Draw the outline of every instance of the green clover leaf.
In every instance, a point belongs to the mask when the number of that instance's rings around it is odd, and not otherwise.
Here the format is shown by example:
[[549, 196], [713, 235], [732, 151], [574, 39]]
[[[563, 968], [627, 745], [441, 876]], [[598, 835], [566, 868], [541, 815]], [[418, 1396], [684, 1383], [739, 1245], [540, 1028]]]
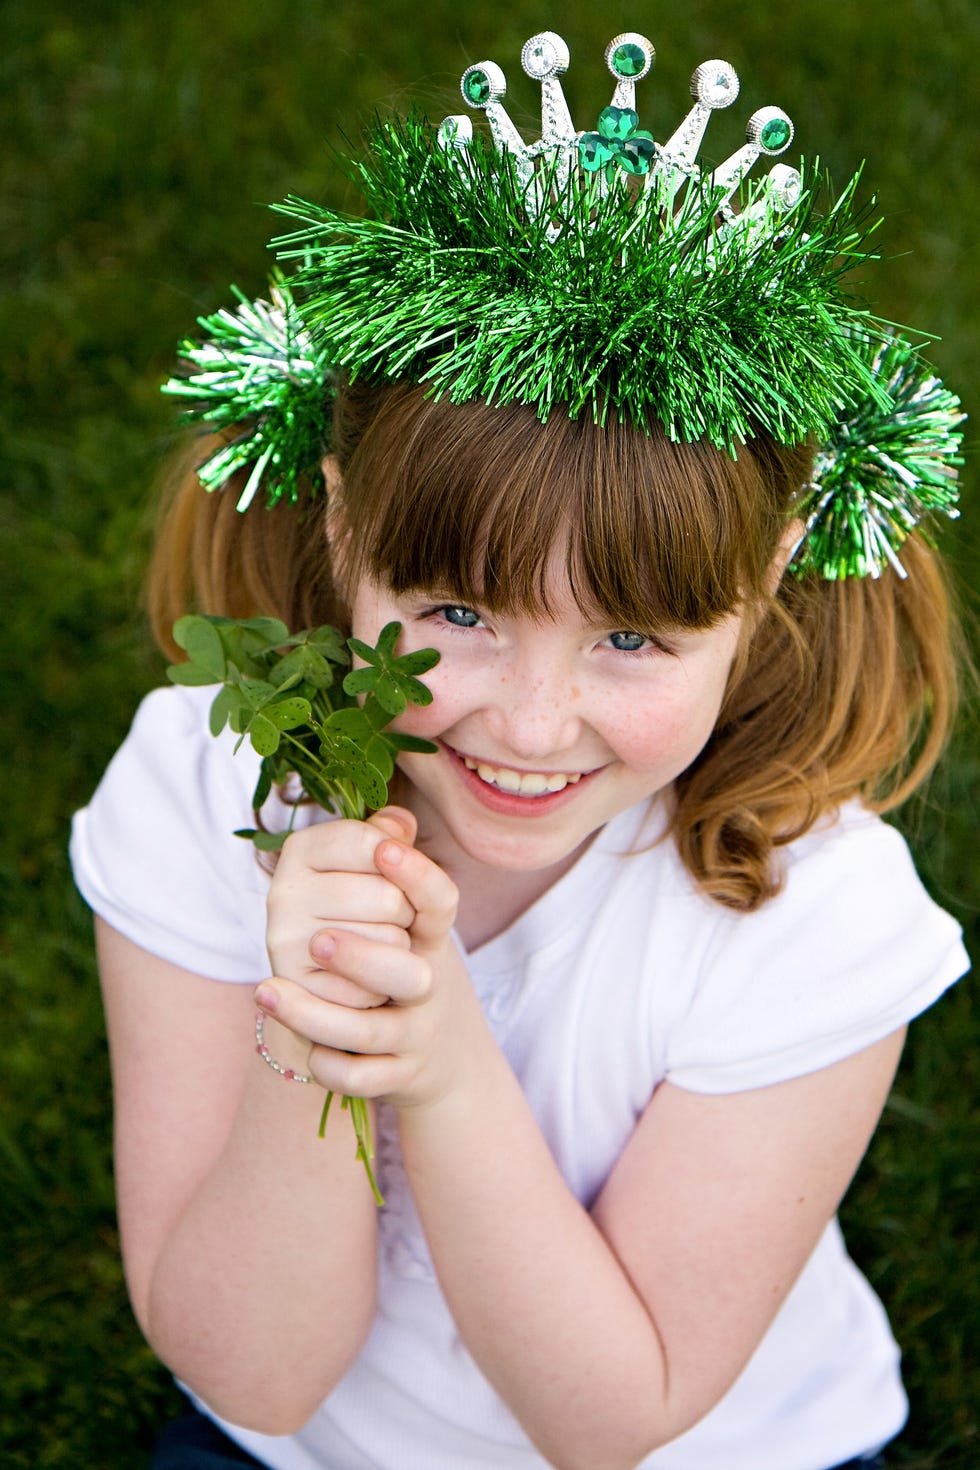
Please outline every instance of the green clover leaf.
[[355, 638], [348, 639], [350, 648], [367, 665], [350, 673], [344, 678], [343, 687], [348, 694], [372, 694], [392, 719], [404, 712], [407, 704], [424, 705], [431, 703], [432, 694], [416, 676], [433, 667], [438, 660], [438, 654], [432, 649], [419, 650], [396, 657], [394, 650], [402, 625], [393, 621], [382, 629], [375, 649]]
[[174, 642], [188, 653], [188, 664], [172, 666], [167, 672], [175, 683], [200, 684], [220, 682], [226, 677], [226, 659], [220, 636], [212, 621], [199, 615], [188, 615], [179, 619], [173, 629]]

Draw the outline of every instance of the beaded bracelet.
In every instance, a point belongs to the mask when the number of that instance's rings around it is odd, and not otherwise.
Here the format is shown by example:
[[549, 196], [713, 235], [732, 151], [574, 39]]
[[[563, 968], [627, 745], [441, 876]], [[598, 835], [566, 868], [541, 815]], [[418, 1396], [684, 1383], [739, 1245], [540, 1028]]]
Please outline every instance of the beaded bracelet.
[[297, 1073], [293, 1068], [285, 1067], [272, 1056], [269, 1051], [264, 1039], [264, 1017], [262, 1013], [257, 1013], [255, 1020], [256, 1051], [266, 1065], [286, 1080], [305, 1084], [309, 1084], [314, 1080], [311, 1075]]

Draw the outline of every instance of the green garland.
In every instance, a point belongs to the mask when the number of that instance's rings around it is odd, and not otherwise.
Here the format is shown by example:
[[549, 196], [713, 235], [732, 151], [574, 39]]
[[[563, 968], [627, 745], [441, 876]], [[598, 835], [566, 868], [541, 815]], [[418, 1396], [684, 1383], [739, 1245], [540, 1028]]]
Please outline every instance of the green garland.
[[296, 503], [322, 486], [321, 461], [328, 447], [330, 418], [327, 409], [333, 378], [328, 361], [313, 346], [287, 282], [277, 273], [270, 282], [269, 300], [250, 301], [234, 286], [238, 307], [198, 318], [202, 340], [185, 339], [177, 348], [183, 361], [180, 373], [163, 385], [162, 392], [190, 403], [182, 420], [218, 430], [233, 429], [236, 437], [210, 455], [198, 472], [208, 491], [221, 487], [240, 470], [251, 469], [237, 508], [244, 511], [262, 485], [269, 506], [281, 498]]
[[366, 158], [352, 165], [369, 213], [359, 220], [291, 197], [277, 209], [301, 221], [304, 228], [275, 242], [281, 259], [300, 261], [294, 284], [315, 349], [349, 374], [418, 381], [456, 402], [527, 403], [545, 420], [555, 409], [604, 421], [610, 413], [644, 427], [659, 419], [673, 439], [705, 439], [732, 453], [761, 426], [783, 444], [826, 433], [838, 413], [856, 398], [878, 390], [847, 329], [856, 312], [840, 284], [843, 274], [868, 256], [869, 212], [855, 205], [856, 175], [824, 218], [817, 214], [818, 176], [810, 176], [792, 207], [776, 210], [766, 177], [744, 187], [744, 224], [719, 215], [717, 190], [693, 180], [677, 213], [668, 215], [658, 187], [632, 194], [628, 175], [616, 187], [574, 171], [563, 187], [546, 165], [532, 187], [554, 194], [552, 207], [535, 216], [525, 207], [527, 186], [511, 159], [477, 137], [462, 164], [455, 150], [437, 147], [425, 119], [415, 116], [376, 123]]
[[888, 565], [900, 576], [906, 575], [897, 554], [908, 535], [918, 527], [928, 540], [930, 519], [938, 514], [957, 519], [957, 468], [961, 463], [960, 402], [922, 362], [917, 349], [899, 336], [890, 336], [882, 343], [865, 341], [862, 347], [878, 384], [887, 392], [889, 407], [883, 410], [877, 395], [866, 398], [836, 424], [816, 457], [813, 482], [806, 487], [797, 508], [805, 523], [805, 534], [791, 568], [798, 577], [811, 573], [833, 580], [849, 576], [879, 576]]

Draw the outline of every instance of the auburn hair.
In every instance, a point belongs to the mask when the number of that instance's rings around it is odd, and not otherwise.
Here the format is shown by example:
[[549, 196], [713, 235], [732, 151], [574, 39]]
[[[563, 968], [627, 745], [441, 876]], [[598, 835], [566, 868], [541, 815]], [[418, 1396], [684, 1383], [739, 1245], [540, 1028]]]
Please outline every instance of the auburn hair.
[[156, 641], [169, 657], [181, 658], [169, 632], [176, 617], [191, 608], [223, 616], [276, 615], [295, 628], [329, 622], [345, 627], [345, 597], [331, 574], [326, 517], [340, 509], [345, 534], [345, 577], [370, 576], [398, 593], [425, 586], [496, 612], [548, 614], [546, 572], [559, 548], [580, 606], [621, 628], [645, 632], [707, 628], [738, 608], [746, 612], [746, 630], [713, 736], [675, 785], [673, 833], [683, 861], [704, 892], [736, 910], [755, 908], [779, 889], [775, 851], [852, 797], [881, 813], [901, 803], [932, 770], [948, 735], [957, 702], [954, 626], [946, 580], [937, 555], [916, 535], [903, 546], [904, 580], [888, 568], [879, 579], [776, 578], [772, 566], [813, 458], [808, 446], [782, 447], [760, 433], [732, 456], [703, 443], [676, 443], [656, 426], [649, 434], [629, 424], [553, 416], [543, 425], [527, 407], [436, 402], [415, 385], [359, 382], [342, 387], [335, 404], [332, 464], [337, 468], [328, 498], [268, 510], [257, 499], [244, 514], [237, 511], [235, 482], [218, 494], [203, 494], [195, 469], [215, 443], [197, 444], [177, 467], [161, 522], [148, 586]]

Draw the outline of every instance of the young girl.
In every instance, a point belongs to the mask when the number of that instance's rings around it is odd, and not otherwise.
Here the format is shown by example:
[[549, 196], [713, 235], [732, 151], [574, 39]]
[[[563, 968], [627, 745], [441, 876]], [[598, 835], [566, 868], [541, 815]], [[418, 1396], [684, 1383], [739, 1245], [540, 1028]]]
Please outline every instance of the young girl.
[[[936, 760], [953, 708], [948, 609], [936, 556], [914, 532], [881, 576], [826, 579], [800, 557], [812, 424], [760, 408], [749, 423], [731, 395], [710, 419], [707, 360], [693, 427], [658, 411], [691, 365], [669, 356], [670, 384], [629, 345], [595, 377], [596, 392], [645, 391], [649, 413], [570, 413], [571, 379], [548, 378], [560, 409], [527, 391], [515, 346], [512, 377], [434, 398], [432, 371], [480, 356], [479, 326], [444, 343], [416, 294], [414, 355], [392, 369], [382, 347], [406, 284], [342, 271], [332, 239], [305, 273], [315, 348], [356, 371], [339, 380], [323, 497], [269, 511], [252, 498], [256, 477], [225, 473], [212, 497], [188, 473], [164, 520], [151, 582], [159, 642], [188, 605], [234, 617], [273, 613], [295, 628], [331, 621], [370, 643], [396, 619], [402, 651], [436, 648], [430, 702], [396, 722], [438, 748], [401, 756], [389, 806], [358, 823], [303, 805], [278, 861], [264, 864], [233, 832], [248, 820], [258, 757], [208, 728], [209, 689], [171, 688], [150, 695], [73, 837], [75, 873], [94, 910], [113, 1062], [119, 1214], [128, 1283], [138, 1322], [196, 1406], [160, 1443], [157, 1470], [248, 1463], [290, 1470], [456, 1470], [553, 1465], [571, 1470], [814, 1470], [873, 1463], [906, 1417], [896, 1348], [879, 1302], [848, 1258], [834, 1216], [883, 1108], [908, 1024], [965, 969], [957, 927], [923, 892], [902, 839], [875, 814], [905, 798]], [[494, 169], [495, 199], [518, 187], [533, 231], [524, 157], [510, 138], [512, 169], [478, 152], [461, 167], [457, 119], [445, 150], [423, 142], [462, 210]], [[383, 1208], [376, 1208], [342, 1112], [316, 1136], [325, 1090], [372, 1100]], [[606, 176], [579, 230], [636, 228], [639, 196]], [[485, 62], [464, 76], [464, 97], [487, 108], [498, 142], [506, 121], [495, 71]], [[632, 35], [609, 49], [622, 114], [646, 51]], [[353, 359], [341, 349], [363, 288], [378, 298], [370, 347]], [[547, 82], [561, 69], [560, 39], [547, 32], [525, 48], [525, 70]], [[563, 174], [529, 270], [563, 249], [573, 226], [558, 213]], [[286, 824], [286, 793], [273, 793], [261, 816], [268, 827]], [[857, 369], [839, 331], [838, 382]], [[776, 388], [785, 408], [798, 373], [792, 362]], [[764, 310], [777, 331], [776, 267]], [[605, 141], [637, 123], [606, 117]], [[711, 212], [738, 229], [715, 191]]]

